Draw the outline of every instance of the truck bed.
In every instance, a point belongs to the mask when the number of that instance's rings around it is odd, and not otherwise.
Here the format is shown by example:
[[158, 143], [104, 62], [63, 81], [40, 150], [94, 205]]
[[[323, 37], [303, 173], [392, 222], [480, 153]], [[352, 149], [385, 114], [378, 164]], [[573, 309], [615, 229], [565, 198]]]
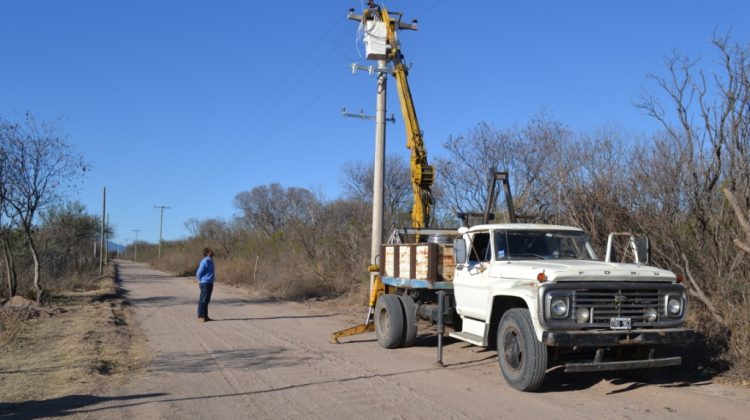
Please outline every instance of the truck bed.
[[414, 244], [405, 244], [383, 245], [381, 251], [383, 262], [381, 268], [381, 278], [384, 284], [400, 287], [436, 289], [451, 289], [455, 270], [455, 262], [452, 244], [418, 243]]

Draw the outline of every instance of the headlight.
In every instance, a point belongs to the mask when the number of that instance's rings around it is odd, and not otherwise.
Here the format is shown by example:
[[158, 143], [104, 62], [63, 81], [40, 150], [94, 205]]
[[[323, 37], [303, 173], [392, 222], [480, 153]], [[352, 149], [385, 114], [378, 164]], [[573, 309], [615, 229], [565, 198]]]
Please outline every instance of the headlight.
[[658, 314], [656, 308], [647, 308], [644, 313], [644, 320], [647, 322], [654, 322], [657, 320]]
[[566, 316], [568, 312], [568, 299], [563, 297], [556, 297], [551, 300], [550, 308], [552, 315], [557, 318], [562, 318]]
[[671, 316], [677, 316], [681, 313], [682, 309], [682, 299], [676, 296], [668, 296], [666, 308], [667, 308], [667, 313]]
[[576, 317], [576, 322], [580, 324], [583, 324], [588, 322], [590, 318], [590, 312], [588, 308], [580, 307], [575, 311]]

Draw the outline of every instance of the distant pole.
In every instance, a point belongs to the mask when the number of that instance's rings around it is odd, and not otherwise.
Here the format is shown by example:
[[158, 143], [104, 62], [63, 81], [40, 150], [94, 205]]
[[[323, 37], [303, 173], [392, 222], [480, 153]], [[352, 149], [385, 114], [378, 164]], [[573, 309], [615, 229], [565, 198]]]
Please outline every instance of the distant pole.
[[127, 238], [123, 240], [125, 241], [125, 243], [124, 258], [127, 259], [127, 250], [129, 239]]
[[134, 249], [134, 262], [137, 262], [137, 249], [138, 237], [138, 233], [142, 230], [138, 229], [132, 229], [133, 232], [135, 232]]
[[100, 247], [100, 265], [99, 270], [100, 276], [103, 275], [104, 266], [105, 240], [105, 235], [106, 213], [106, 187], [103, 188], [102, 207], [102, 214], [100, 238], [101, 242]]
[[106, 222], [105, 237], [105, 241], [104, 258], [105, 266], [108, 262], [109, 240], [109, 235], [110, 217], [109, 213], [107, 213]]
[[164, 209], [171, 209], [169, 208], [171, 207], [162, 205], [160, 206], [155, 205], [154, 208], [160, 209], [160, 225], [159, 238], [158, 251], [158, 255], [159, 261], [161, 257], [162, 237], [163, 219]]

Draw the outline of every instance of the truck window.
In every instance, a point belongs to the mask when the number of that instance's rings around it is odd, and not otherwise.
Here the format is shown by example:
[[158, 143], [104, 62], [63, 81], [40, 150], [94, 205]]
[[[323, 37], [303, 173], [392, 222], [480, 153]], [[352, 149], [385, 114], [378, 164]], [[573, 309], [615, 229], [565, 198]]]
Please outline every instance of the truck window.
[[498, 231], [493, 232], [494, 242], [495, 256], [495, 260], [508, 260], [508, 253], [507, 236], [505, 231]]
[[471, 251], [469, 255], [469, 263], [485, 262], [490, 261], [491, 257], [491, 252], [490, 239], [489, 232], [480, 232], [482, 233], [477, 233], [473, 236], [472, 243]]
[[584, 259], [589, 260], [596, 259], [588, 240], [584, 232], [566, 231], [519, 231], [507, 230], [507, 254], [509, 259]]

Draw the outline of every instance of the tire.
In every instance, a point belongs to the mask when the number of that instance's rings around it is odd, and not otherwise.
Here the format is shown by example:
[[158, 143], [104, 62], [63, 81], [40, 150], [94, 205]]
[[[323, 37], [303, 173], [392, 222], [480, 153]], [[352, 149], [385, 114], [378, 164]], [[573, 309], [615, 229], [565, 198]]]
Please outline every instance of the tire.
[[501, 371], [507, 382], [514, 388], [521, 391], [535, 391], [542, 385], [546, 372], [547, 364], [547, 348], [543, 343], [537, 340], [528, 309], [522, 308], [512, 308], [505, 313], [499, 323], [497, 334], [497, 347], [498, 359]]
[[417, 306], [413, 298], [407, 295], [403, 295], [398, 297], [403, 308], [404, 314], [404, 326], [402, 347], [411, 347], [415, 345], [417, 334], [418, 325], [417, 324]]
[[383, 294], [377, 301], [375, 309], [374, 318], [376, 336], [378, 341], [382, 347], [390, 349], [399, 347], [403, 343], [404, 321], [404, 313], [400, 301], [396, 295], [390, 294]]

